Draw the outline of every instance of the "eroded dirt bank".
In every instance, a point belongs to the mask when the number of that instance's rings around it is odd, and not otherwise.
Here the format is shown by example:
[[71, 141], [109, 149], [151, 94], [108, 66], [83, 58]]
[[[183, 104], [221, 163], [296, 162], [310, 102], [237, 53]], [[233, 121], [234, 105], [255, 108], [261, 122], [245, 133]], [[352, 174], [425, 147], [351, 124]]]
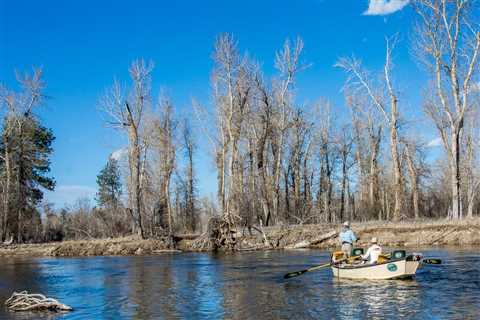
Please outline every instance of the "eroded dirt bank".
[[[352, 228], [360, 239], [357, 246], [365, 246], [372, 237], [377, 237], [382, 245], [393, 247], [407, 247], [412, 248], [430, 246], [475, 246], [480, 245], [480, 219], [457, 222], [445, 221], [434, 221], [391, 223], [370, 222], [358, 223], [353, 223]], [[136, 237], [129, 237], [113, 239], [103, 239], [68, 241], [57, 243], [9, 245], [0, 245], [0, 256], [88, 256], [111, 255], [147, 255], [186, 251], [200, 251], [199, 241], [201, 237], [193, 240], [191, 236], [178, 239], [174, 247], [168, 246], [164, 241], [153, 239], [143, 240]], [[299, 225], [295, 226], [264, 228], [264, 234], [255, 230], [251, 236], [247, 230], [239, 230], [236, 235], [239, 250], [262, 250], [308, 248], [334, 248], [338, 246], [338, 225], [321, 224], [317, 225]]]

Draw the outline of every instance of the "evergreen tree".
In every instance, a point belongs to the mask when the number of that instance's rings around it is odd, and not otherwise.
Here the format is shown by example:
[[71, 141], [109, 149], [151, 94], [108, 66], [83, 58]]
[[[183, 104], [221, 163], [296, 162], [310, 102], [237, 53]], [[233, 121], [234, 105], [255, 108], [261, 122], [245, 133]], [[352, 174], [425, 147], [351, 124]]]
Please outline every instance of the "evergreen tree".
[[39, 204], [43, 197], [42, 188], [53, 192], [55, 185], [55, 180], [47, 175], [50, 171], [50, 157], [53, 152], [52, 144], [55, 138], [51, 129], [42, 126], [39, 122], [34, 119], [26, 119], [26, 138], [23, 151], [19, 159], [19, 169], [22, 174], [20, 180], [25, 189], [23, 193], [26, 197], [27, 201], [27, 205], [33, 207]]
[[[30, 114], [11, 115], [5, 119], [5, 123], [15, 123], [15, 126], [4, 126], [0, 143], [0, 154], [4, 155], [0, 162], [2, 174], [2, 181], [7, 171], [6, 162], [7, 156], [9, 161], [8, 172], [11, 178], [2, 183], [9, 184], [10, 193], [3, 195], [10, 199], [7, 213], [4, 218], [4, 234], [10, 232], [20, 242], [32, 237], [31, 225], [39, 222], [39, 215], [37, 206], [43, 198], [43, 189], [53, 191], [55, 186], [55, 180], [48, 176], [50, 169], [50, 157], [53, 151], [52, 144], [55, 138], [51, 129], [44, 127]], [[8, 152], [5, 146], [8, 140]]]
[[97, 177], [98, 191], [96, 196], [96, 200], [99, 206], [104, 207], [111, 207], [116, 208], [120, 201], [120, 197], [122, 193], [122, 189], [120, 171], [117, 160], [113, 158], [110, 158], [105, 166], [100, 172]]

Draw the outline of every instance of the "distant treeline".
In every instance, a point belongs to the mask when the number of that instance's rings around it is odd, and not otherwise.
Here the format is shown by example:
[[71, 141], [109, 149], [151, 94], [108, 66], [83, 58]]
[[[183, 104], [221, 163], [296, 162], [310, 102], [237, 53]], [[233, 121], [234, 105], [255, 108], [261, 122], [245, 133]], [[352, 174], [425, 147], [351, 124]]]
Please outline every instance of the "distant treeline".
[[[372, 219], [397, 221], [403, 219], [440, 218], [462, 219], [478, 213], [480, 206], [479, 128], [480, 78], [478, 56], [480, 48], [479, 3], [474, 1], [413, 0], [411, 4], [416, 14], [409, 44], [412, 57], [429, 80], [418, 90], [423, 99], [423, 111], [440, 139], [425, 142], [420, 134], [425, 127], [423, 123], [411, 121], [414, 116], [406, 110], [408, 103], [400, 98], [392, 61], [398, 41], [395, 36], [386, 40], [384, 66], [377, 72], [366, 69], [357, 58], [340, 58], [335, 65], [345, 72], [345, 106], [336, 106], [323, 97], [310, 106], [296, 101], [297, 79], [309, 65], [302, 59], [303, 43], [301, 39], [286, 42], [276, 55], [275, 64], [278, 73], [270, 79], [263, 73], [261, 64], [239, 50], [232, 35], [222, 34], [216, 39], [213, 55], [214, 64], [211, 80], [213, 106], [208, 108], [193, 100], [191, 117], [178, 116], [170, 99], [162, 93], [155, 97], [150, 87], [153, 64], [140, 60], [133, 62], [129, 70], [131, 81], [129, 87], [116, 83], [104, 93], [99, 105], [108, 117], [107, 123], [125, 136], [128, 142], [124, 157], [111, 157], [97, 178], [99, 188], [94, 209], [86, 201], [57, 212], [43, 204], [44, 222], [40, 219], [42, 188], [53, 189], [54, 181], [47, 176], [53, 133], [39, 123], [32, 110], [41, 100], [43, 87], [39, 73], [19, 79], [23, 89], [17, 94], [3, 87], [0, 96], [5, 113], [1, 145], [2, 239], [13, 236], [17, 241], [116, 236], [138, 233], [145, 237], [202, 232], [210, 216], [217, 215], [231, 227], [258, 228], [281, 224], [300, 224]], [[198, 153], [198, 137], [209, 142], [217, 172], [217, 199], [198, 198], [195, 161]], [[443, 156], [432, 158], [431, 146], [438, 143], [443, 146]]]

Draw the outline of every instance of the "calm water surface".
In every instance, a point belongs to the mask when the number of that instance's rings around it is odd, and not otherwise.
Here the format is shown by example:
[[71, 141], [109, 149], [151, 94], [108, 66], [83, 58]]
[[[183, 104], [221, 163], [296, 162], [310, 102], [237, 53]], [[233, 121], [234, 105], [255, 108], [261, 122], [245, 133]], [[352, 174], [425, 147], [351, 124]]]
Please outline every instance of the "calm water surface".
[[0, 269], [0, 298], [2, 302], [15, 290], [19, 291], [25, 289], [55, 297], [76, 309], [72, 313], [51, 315], [24, 313], [9, 313], [0, 305], [0, 319], [365, 319], [480, 319], [480, 254], [477, 250], [423, 250], [427, 256], [443, 258], [444, 265], [420, 268], [416, 279], [407, 281], [353, 281], [333, 279], [330, 270], [317, 271], [285, 281], [281, 277], [286, 273], [328, 260], [328, 253], [324, 251], [280, 251], [245, 253], [230, 255], [192, 254], [177, 254], [162, 256], [69, 258], [11, 259], [2, 258]]

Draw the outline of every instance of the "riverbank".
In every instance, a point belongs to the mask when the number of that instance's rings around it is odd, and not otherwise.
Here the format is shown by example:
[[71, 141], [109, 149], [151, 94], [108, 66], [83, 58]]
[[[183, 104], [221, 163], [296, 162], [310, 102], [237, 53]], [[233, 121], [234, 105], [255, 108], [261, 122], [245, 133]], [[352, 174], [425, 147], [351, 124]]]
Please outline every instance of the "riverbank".
[[[408, 248], [438, 246], [480, 246], [480, 219], [474, 219], [455, 222], [443, 220], [433, 221], [389, 223], [377, 221], [373, 222], [353, 223], [352, 228], [360, 239], [357, 246], [366, 246], [372, 237], [377, 237], [382, 245], [392, 247], [404, 247]], [[124, 238], [66, 241], [58, 243], [0, 245], [0, 256], [4, 257], [11, 256], [87, 256], [144, 255], [150, 255], [181, 252], [186, 251], [200, 251], [198, 244], [202, 237], [179, 237], [173, 249], [163, 241], [155, 239], [143, 240], [134, 236]], [[246, 230], [239, 230], [236, 235], [238, 243], [237, 247], [240, 251], [259, 250], [314, 248], [332, 249], [338, 246], [338, 236], [339, 226], [330, 224], [320, 224], [316, 225], [302, 225], [264, 228], [263, 233], [258, 230], [252, 230], [252, 235]]]

